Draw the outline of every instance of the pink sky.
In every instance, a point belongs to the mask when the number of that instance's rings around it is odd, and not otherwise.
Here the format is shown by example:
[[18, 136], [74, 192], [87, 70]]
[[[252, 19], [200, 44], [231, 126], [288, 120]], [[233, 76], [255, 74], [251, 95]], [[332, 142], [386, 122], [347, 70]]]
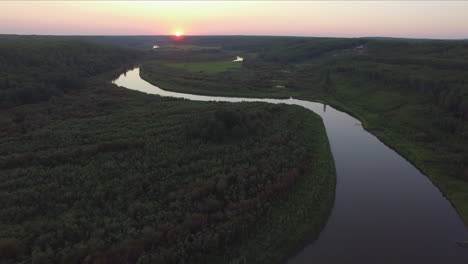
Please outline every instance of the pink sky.
[[360, 2], [348, 1], [284, 1], [226, 1], [186, 1], [159, 2], [143, 1], [139, 2], [111, 1], [58, 1], [42, 2], [0, 1], [0, 34], [44, 34], [67, 35], [147, 35], [172, 34], [177, 31], [192, 35], [228, 35], [232, 34], [257, 35], [335, 36], [340, 37], [381, 36], [426, 38], [468, 38], [468, 2], [464, 1], [364, 1]]

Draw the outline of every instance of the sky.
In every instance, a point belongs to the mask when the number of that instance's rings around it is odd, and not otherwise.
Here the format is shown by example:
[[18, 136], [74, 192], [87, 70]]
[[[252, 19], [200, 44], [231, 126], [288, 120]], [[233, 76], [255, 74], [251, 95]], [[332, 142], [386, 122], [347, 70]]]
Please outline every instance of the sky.
[[170, 35], [177, 31], [189, 35], [281, 35], [304, 36], [346, 37], [380, 36], [387, 37], [431, 38], [468, 38], [468, 1], [296, 1], [141, 1], [0, 1], [0, 34], [77, 35]]

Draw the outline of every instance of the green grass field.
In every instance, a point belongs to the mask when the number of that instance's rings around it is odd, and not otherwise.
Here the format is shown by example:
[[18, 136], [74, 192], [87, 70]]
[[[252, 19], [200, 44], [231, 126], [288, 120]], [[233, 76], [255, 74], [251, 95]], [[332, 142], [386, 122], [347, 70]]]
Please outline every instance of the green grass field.
[[239, 69], [242, 67], [242, 62], [222, 61], [224, 62], [196, 62], [188, 63], [190, 62], [178, 63], [166, 63], [164, 64], [171, 67], [180, 68], [186, 70], [190, 72], [205, 73], [213, 74], [228, 71]]

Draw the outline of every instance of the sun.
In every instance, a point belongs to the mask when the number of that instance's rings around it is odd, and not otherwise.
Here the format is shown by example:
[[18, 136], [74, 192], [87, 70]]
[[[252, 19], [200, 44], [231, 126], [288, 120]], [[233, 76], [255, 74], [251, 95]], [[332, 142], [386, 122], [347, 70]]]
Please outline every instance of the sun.
[[175, 34], [176, 37], [178, 37], [182, 36], [182, 33], [180, 31], [176, 31]]

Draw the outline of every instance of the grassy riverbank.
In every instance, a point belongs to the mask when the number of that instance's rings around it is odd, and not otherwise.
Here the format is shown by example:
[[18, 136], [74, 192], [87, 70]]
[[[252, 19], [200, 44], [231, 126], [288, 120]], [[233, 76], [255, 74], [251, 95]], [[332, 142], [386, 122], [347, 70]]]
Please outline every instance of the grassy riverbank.
[[[288, 90], [276, 87], [272, 88], [270, 84], [262, 79], [254, 72], [249, 71], [238, 62], [222, 62], [233, 64], [237, 69], [233, 71], [211, 72], [213, 73], [201, 72], [192, 72], [182, 67], [169, 67], [167, 61], [152, 61], [144, 63], [141, 67], [140, 76], [148, 82], [157, 83], [158, 87], [165, 90], [202, 95], [242, 97], [267, 98], [289, 98]], [[204, 62], [203, 65], [212, 65], [207, 68], [213, 68], [219, 62]], [[185, 65], [178, 62], [177, 65]]]
[[[340, 108], [363, 121], [364, 128], [377, 136], [380, 140], [403, 156], [424, 173], [441, 191], [454, 206], [466, 224], [468, 224], [468, 184], [463, 175], [466, 171], [463, 167], [465, 163], [464, 159], [466, 154], [467, 141], [462, 132], [446, 132], [440, 127], [444, 117], [450, 116], [442, 110], [437, 109], [424, 97], [415, 93], [405, 93], [406, 98], [397, 92], [392, 96], [375, 89], [367, 94], [376, 99], [378, 103], [370, 103], [367, 98], [359, 95], [365, 86], [363, 82], [355, 82], [351, 79], [338, 75], [334, 77], [336, 93], [333, 97], [325, 96], [322, 100]], [[395, 107], [395, 96], [406, 101]], [[346, 89], [346, 96], [340, 93]], [[376, 107], [383, 109], [377, 111]]]

